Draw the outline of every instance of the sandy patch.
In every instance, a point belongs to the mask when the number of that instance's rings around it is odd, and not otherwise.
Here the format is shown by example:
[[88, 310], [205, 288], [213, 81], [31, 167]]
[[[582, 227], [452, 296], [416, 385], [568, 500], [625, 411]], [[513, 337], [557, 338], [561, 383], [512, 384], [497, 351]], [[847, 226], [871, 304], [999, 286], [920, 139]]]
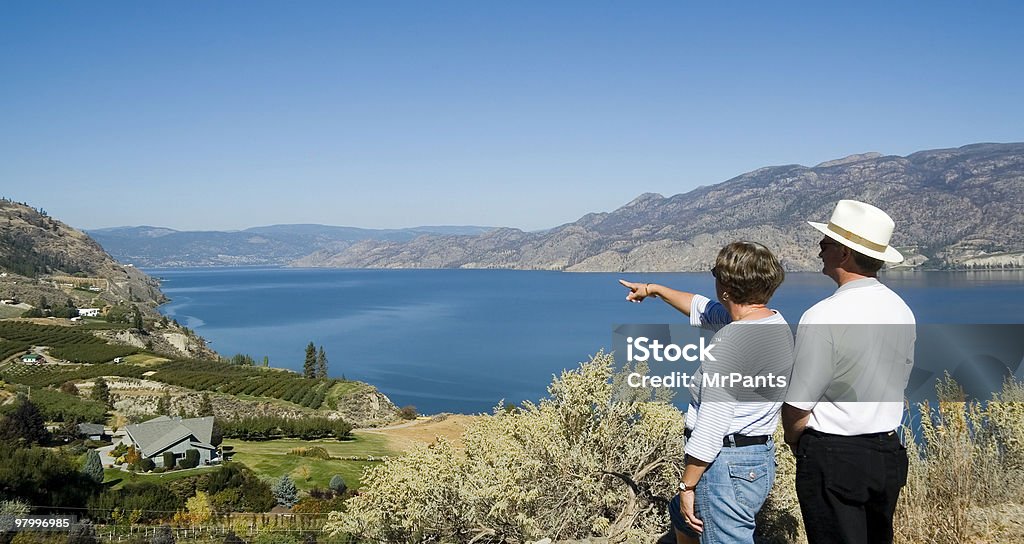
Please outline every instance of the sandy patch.
[[482, 416], [474, 416], [458, 414], [452, 414], [419, 420], [389, 428], [377, 429], [359, 429], [357, 433], [377, 434], [386, 437], [389, 448], [395, 451], [406, 451], [417, 444], [429, 444], [434, 442], [438, 436], [443, 437], [459, 449], [464, 449], [464, 444], [462, 436], [467, 427]]

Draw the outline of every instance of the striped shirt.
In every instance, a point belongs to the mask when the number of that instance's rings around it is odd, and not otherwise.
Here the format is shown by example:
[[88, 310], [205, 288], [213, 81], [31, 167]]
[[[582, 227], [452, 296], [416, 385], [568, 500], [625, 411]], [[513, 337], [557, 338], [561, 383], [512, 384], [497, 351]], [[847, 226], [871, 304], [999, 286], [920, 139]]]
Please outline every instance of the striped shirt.
[[[737, 372], [745, 376], [784, 376], [788, 380], [793, 364], [793, 336], [783, 316], [775, 310], [771, 317], [733, 323], [724, 306], [701, 295], [694, 295], [691, 305], [691, 325], [715, 331], [714, 361], [709, 360], [702, 361], [693, 381], [691, 399], [686, 416], [686, 426], [692, 433], [685, 446], [686, 454], [709, 463], [715, 459], [723, 446], [723, 437], [736, 433], [751, 436], [773, 434], [778, 424], [782, 401], [781, 394], [767, 395], [772, 401], [736, 401], [736, 393], [745, 393], [738, 387], [705, 387], [703, 375], [726, 375]], [[776, 325], [754, 327], [749, 325]]]

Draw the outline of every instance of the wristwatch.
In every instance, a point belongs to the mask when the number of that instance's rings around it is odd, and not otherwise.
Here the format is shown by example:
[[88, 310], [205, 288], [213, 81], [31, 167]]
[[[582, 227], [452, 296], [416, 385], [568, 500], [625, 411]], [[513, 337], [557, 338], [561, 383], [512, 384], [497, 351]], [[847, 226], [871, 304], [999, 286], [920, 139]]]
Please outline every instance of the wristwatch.
[[684, 482], [679, 483], [679, 488], [681, 492], [691, 492], [695, 490], [696, 485], [688, 485]]

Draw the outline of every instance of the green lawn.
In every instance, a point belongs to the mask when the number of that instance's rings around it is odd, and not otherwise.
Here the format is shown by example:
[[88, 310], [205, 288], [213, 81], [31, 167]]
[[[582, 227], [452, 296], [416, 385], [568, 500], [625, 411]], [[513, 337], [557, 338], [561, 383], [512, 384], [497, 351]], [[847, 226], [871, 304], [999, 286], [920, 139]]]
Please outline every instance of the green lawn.
[[201, 467], [193, 469], [183, 470], [175, 470], [170, 472], [158, 474], [148, 473], [141, 473], [133, 474], [114, 468], [104, 468], [104, 484], [113, 484], [112, 489], [120, 489], [124, 484], [134, 482], [155, 482], [164, 483], [213, 471], [219, 467], [213, 467]]
[[386, 447], [386, 440], [381, 436], [365, 434], [356, 434], [353, 440], [347, 441], [327, 440], [307, 441], [296, 439], [283, 439], [255, 442], [236, 440], [225, 440], [224, 445], [233, 446], [236, 452], [232, 460], [245, 464], [261, 476], [276, 478], [286, 474], [290, 476], [300, 490], [308, 490], [314, 487], [326, 488], [329, 481], [334, 474], [340, 474], [351, 489], [359, 488], [359, 480], [366, 466], [378, 466], [379, 462], [341, 460], [337, 459], [326, 460], [288, 455], [288, 451], [297, 447], [322, 446], [333, 456], [382, 456], [395, 454]]
[[6, 318], [10, 318], [19, 317], [26, 311], [23, 309], [11, 306], [5, 305], [0, 305], [0, 319]]

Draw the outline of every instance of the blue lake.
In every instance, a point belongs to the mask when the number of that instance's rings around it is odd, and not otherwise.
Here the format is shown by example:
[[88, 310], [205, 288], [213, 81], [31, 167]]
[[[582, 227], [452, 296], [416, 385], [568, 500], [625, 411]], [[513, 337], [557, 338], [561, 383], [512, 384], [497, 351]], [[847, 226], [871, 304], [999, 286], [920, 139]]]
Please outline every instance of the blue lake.
[[[301, 370], [305, 346], [311, 341], [327, 350], [331, 375], [373, 383], [399, 406], [413, 404], [422, 412], [488, 412], [501, 398], [513, 403], [543, 397], [552, 375], [573, 367], [599, 350], [611, 348], [613, 325], [623, 323], [685, 323], [687, 318], [657, 299], [634, 305], [625, 301], [626, 290], [617, 283], [618, 278], [657, 283], [714, 296], [711, 274], [674, 273], [630, 274], [484, 270], [355, 270], [255, 268], [203, 268], [199, 269], [150, 269], [146, 271], [163, 280], [162, 290], [173, 300], [160, 310], [204, 336], [223, 357], [245, 352], [259, 361], [267, 355], [272, 366]], [[889, 273], [881, 279], [907, 300], [921, 323], [1024, 323], [1024, 271], [999, 272], [943, 272]], [[770, 305], [795, 323], [810, 305], [834, 292], [835, 286], [827, 277], [812, 273], [790, 274]]]

